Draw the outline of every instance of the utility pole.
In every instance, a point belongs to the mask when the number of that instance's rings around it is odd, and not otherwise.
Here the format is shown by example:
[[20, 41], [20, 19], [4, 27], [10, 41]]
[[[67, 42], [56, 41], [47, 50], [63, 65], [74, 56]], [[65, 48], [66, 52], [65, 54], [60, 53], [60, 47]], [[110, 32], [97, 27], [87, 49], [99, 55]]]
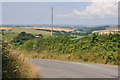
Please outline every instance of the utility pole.
[[51, 7], [51, 36], [53, 36], [53, 7]]

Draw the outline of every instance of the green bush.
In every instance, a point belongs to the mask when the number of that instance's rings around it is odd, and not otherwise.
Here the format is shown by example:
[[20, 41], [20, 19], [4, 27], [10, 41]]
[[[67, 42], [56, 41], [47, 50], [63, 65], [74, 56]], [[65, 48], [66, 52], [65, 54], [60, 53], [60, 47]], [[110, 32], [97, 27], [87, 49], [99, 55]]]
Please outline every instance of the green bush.
[[10, 42], [15, 43], [19, 44], [17, 45], [22, 45], [25, 41], [30, 40], [34, 38], [35, 38], [32, 34], [24, 32], [20, 32], [22, 33], [18, 34], [18, 36], [13, 38], [14, 39]]
[[[64, 54], [74, 54], [78, 56], [80, 56], [83, 61], [90, 61], [101, 62], [107, 64], [111, 63], [112, 64], [118, 64], [117, 57], [118, 59], [118, 51], [120, 48], [120, 35], [118, 34], [108, 34], [110, 35], [106, 34], [107, 35], [91, 34], [93, 35], [89, 35], [79, 40], [73, 40], [69, 38], [69, 36], [50, 37], [46, 38], [38, 39], [34, 40], [30, 40], [26, 42], [25, 41], [25, 45], [24, 43], [22, 47], [23, 48], [28, 51], [33, 51], [33, 50], [40, 53], [46, 51], [50, 53], [51, 51], [51, 53]], [[93, 57], [88, 57], [88, 56], [92, 56]], [[94, 57], [96, 58], [91, 58]]]

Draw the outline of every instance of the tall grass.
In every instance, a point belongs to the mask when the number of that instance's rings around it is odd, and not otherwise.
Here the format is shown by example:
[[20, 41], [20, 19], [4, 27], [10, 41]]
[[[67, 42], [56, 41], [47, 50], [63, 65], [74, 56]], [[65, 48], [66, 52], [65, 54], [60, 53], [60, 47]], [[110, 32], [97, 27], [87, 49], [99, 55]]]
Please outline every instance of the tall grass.
[[4, 45], [3, 49], [2, 53], [3, 51], [2, 56], [3, 54], [2, 61], [3, 59], [2, 72], [3, 74], [2, 75], [3, 79], [10, 78], [40, 78], [39, 72], [37, 71], [39, 71], [38, 68], [31, 63], [29, 62], [28, 61], [24, 56], [25, 55], [21, 54], [21, 52], [9, 49], [11, 47], [6, 47], [4, 44], [3, 47]]
[[[87, 53], [89, 52], [85, 53], [81, 53], [81, 55], [73, 54], [75, 53], [67, 54], [58, 54], [46, 51], [40, 53], [38, 52], [34, 52], [34, 51], [27, 53], [29, 52], [25, 51], [27, 52], [23, 51], [25, 53], [23, 54], [30, 58], [45, 59], [49, 59], [56, 60], [65, 61], [76, 62], [80, 62], [95, 63], [106, 64], [111, 65], [119, 65], [117, 63], [119, 62], [117, 61], [116, 60], [116, 64], [113, 63], [115, 62], [108, 62], [108, 57], [99, 56], [99, 57], [92, 53]], [[117, 54], [114, 55], [117, 56]]]

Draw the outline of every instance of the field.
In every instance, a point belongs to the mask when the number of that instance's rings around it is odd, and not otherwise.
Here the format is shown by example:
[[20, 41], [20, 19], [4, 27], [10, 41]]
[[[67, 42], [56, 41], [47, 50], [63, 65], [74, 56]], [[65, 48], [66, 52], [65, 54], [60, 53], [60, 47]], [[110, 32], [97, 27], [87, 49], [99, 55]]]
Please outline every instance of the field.
[[21, 32], [25, 32], [33, 34], [44, 34], [42, 35], [46, 34], [50, 34], [50, 32], [44, 31], [39, 31], [31, 28], [23, 27], [13, 27], [11, 31], [9, 32], [15, 32], [20, 33]]
[[[34, 34], [42, 34], [44, 37], [50, 36], [51, 32], [48, 31], [44, 31], [44, 30], [51, 30], [51, 28], [50, 27], [5, 27], [5, 29], [9, 29], [10, 28], [11, 30], [6, 30], [3, 32], [8, 33], [8, 36], [5, 36], [3, 38], [5, 37], [7, 38], [8, 37], [8, 38], [11, 38], [12, 37], [13, 38], [12, 36], [14, 36], [15, 32], [17, 34], [21, 32], [27, 32], [27, 33], [30, 33], [34, 35]], [[69, 29], [69, 28], [53, 28], [53, 30], [55, 30], [55, 31], [66, 31], [66, 32], [73, 31], [73, 29]], [[36, 30], [36, 29], [41, 29], [41, 30]], [[1, 28], [1, 29], [3, 29]], [[42, 29], [44, 29], [42, 30]], [[11, 33], [9, 34], [9, 33]], [[54, 33], [54, 32], [53, 32]], [[14, 34], [13, 33], [14, 33]], [[9, 40], [9, 39], [8, 40]], [[10, 40], [11, 40], [11, 39]]]
[[5, 42], [9, 42], [21, 32], [25, 32], [30, 33], [34, 35], [35, 34], [42, 34], [44, 37], [49, 36], [50, 36], [50, 32], [37, 30], [31, 28], [21, 27], [12, 27], [10, 31], [4, 31], [3, 30], [4, 34], [0, 36], [0, 38], [5, 40]]
[[[6, 30], [4, 31], [4, 35], [2, 36], [2, 40], [3, 39], [7, 42], [9, 42], [21, 32], [23, 32], [30, 33], [34, 35], [38, 34], [42, 34], [45, 38], [46, 37], [50, 36], [51, 32], [42, 30], [35, 30], [38, 29], [42, 29], [49, 30], [52, 28], [48, 27], [46, 28], [44, 27], [2, 27], [0, 28]], [[60, 31], [60, 30], [63, 31], [68, 31], [66, 32], [70, 31], [73, 31], [73, 29], [63, 28], [53, 28], [53, 30]], [[9, 31], [9, 29], [10, 29], [10, 30]], [[53, 33], [54, 33], [54, 32], [53, 31]], [[78, 38], [78, 37], [77, 36], [77, 38]]]
[[2, 36], [2, 38], [4, 41], [9, 43], [11, 41], [13, 41], [11, 40], [19, 34], [17, 33], [5, 32], [4, 32]]
[[[21, 32], [25, 32], [30, 33], [34, 35], [35, 34], [42, 34], [44, 37], [49, 36], [50, 36], [50, 32], [47, 31], [37, 30], [31, 28], [23, 27], [11, 27], [13, 28], [9, 31], [5, 31], [3, 32], [8, 33], [9, 36], [7, 37], [12, 36], [14, 32], [14, 35], [16, 33], [17, 34]], [[12, 38], [10, 37], [12, 40], [13, 36]], [[53, 31], [53, 33], [54, 33], [54, 32]], [[9, 34], [10, 32], [10, 35]]]
[[13, 28], [7, 27], [0, 27], [0, 30], [9, 30]]
[[[58, 31], [64, 31], [69, 32], [70, 31], [74, 31], [74, 29], [64, 28], [53, 28], [53, 30]], [[51, 28], [49, 27], [31, 27], [34, 29], [40, 29], [51, 30]]]
[[73, 35], [70, 36], [75, 38], [73, 38], [73, 40], [76, 39], [76, 40], [82, 38], [86, 37], [85, 36]]

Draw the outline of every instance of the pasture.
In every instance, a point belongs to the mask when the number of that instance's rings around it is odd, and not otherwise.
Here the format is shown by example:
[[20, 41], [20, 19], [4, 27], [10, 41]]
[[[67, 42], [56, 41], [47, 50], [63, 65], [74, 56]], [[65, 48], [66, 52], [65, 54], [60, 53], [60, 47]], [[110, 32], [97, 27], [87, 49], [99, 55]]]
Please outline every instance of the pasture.
[[34, 34], [44, 34], [42, 35], [46, 34], [44, 35], [48, 34], [46, 35], [50, 34], [50, 32], [37, 30], [31, 28], [25, 27], [13, 27], [11, 31], [8, 32], [18, 32], [16, 33], [24, 32]]

